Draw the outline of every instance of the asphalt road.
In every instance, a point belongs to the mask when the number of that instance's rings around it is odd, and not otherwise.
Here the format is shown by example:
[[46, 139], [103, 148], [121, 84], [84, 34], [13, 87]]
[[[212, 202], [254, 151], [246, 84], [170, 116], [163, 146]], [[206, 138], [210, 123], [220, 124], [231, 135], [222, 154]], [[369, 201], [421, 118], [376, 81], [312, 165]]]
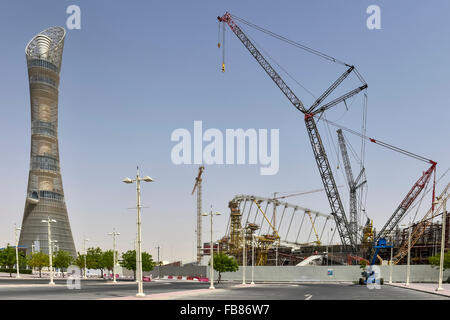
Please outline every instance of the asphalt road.
[[[446, 297], [385, 285], [378, 289], [369, 290], [367, 287], [348, 283], [324, 284], [311, 283], [285, 284], [257, 284], [253, 287], [243, 287], [237, 283], [223, 283], [216, 286], [217, 290], [210, 290], [206, 293], [199, 294], [181, 295], [170, 299], [186, 300], [412, 300], [450, 300]], [[75, 299], [77, 300], [126, 297], [135, 295], [137, 290], [137, 284], [133, 282], [120, 282], [116, 285], [100, 280], [91, 280], [81, 281], [81, 290], [68, 290], [65, 280], [55, 280], [56, 286], [48, 286], [48, 280], [42, 279], [10, 279], [2, 278], [0, 282], [0, 300], [17, 299], [70, 300]], [[209, 283], [174, 281], [166, 281], [162, 280], [148, 283], [144, 283], [144, 291], [147, 295], [190, 290], [208, 289]]]

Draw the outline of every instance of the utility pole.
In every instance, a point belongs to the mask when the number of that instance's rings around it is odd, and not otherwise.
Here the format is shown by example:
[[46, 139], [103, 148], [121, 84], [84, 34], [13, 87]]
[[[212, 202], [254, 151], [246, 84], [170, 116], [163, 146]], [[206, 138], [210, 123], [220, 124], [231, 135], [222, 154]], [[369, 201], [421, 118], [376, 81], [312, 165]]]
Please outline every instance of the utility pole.
[[446, 237], [445, 239], [446, 225], [446, 206], [447, 198], [440, 197], [436, 197], [434, 204], [441, 204], [441, 202], [443, 206], [442, 223], [442, 229], [441, 242], [440, 259], [439, 278], [437, 291], [439, 291], [443, 290], [442, 284], [443, 278], [443, 270], [444, 260]]
[[51, 229], [51, 223], [56, 223], [56, 220], [52, 219], [51, 220], [49, 216], [47, 220], [41, 220], [42, 223], [47, 223], [48, 229], [48, 237], [49, 257], [49, 261], [50, 267], [49, 265], [50, 273], [50, 280], [49, 284], [51, 285], [55, 285], [54, 281], [53, 280], [53, 269], [52, 254], [53, 256], [52, 248]]
[[255, 237], [255, 236], [252, 232], [252, 278], [251, 285], [255, 285], [254, 280], [254, 258], [255, 260], [254, 253]]
[[148, 176], [141, 178], [139, 172], [139, 167], [137, 167], [136, 179], [125, 178], [122, 182], [129, 184], [136, 182], [137, 202], [137, 240], [136, 261], [136, 265], [138, 281], [138, 293], [135, 295], [138, 297], [144, 297], [142, 277], [143, 277], [142, 270], [142, 247], [141, 224], [141, 204], [140, 183], [141, 181], [148, 182], [153, 182], [152, 178]]
[[390, 261], [390, 271], [389, 284], [392, 284], [392, 279], [393, 263], [393, 245], [394, 247], [392, 232], [391, 235], [391, 244]]
[[160, 247], [159, 245], [156, 247], [158, 251], [157, 256], [158, 272], [158, 279], [160, 279], [160, 265], [161, 267], [160, 262]]
[[116, 236], [119, 235], [120, 235], [120, 233], [115, 231], [115, 229], [113, 229], [113, 232], [109, 233], [108, 234], [108, 235], [112, 235], [113, 239], [113, 283], [117, 283], [116, 278], [116, 266], [117, 262], [116, 249]]
[[410, 267], [411, 243], [411, 219], [410, 221], [408, 231], [408, 249], [407, 266], [407, 275], [406, 286], [409, 286], [410, 282]]
[[21, 228], [15, 225], [15, 237], [16, 261], [16, 278], [20, 278], [19, 267], [20, 269], [19, 262], [18, 245], [18, 239], [17, 232], [21, 230]]
[[246, 283], [245, 274], [246, 276], [246, 266], [247, 262], [246, 255], [246, 231], [244, 227], [242, 227], [243, 239], [243, 258], [242, 262], [243, 266], [243, 280], [242, 284], [245, 285]]
[[83, 278], [86, 279], [87, 277], [86, 275], [87, 271], [86, 255], [87, 256], [86, 242], [90, 240], [85, 238], [83, 240], [83, 244], [84, 260], [84, 273]]
[[210, 257], [210, 285], [209, 289], [215, 289], [213, 282], [214, 272], [214, 260], [213, 253], [214, 255], [214, 250], [213, 245], [214, 247], [213, 238], [213, 215], [221, 215], [221, 213], [217, 212], [213, 213], [212, 208], [212, 204], [211, 207], [210, 213], [203, 213], [202, 216], [210, 216], [210, 221], [211, 229], [210, 236], [211, 234], [210, 243], [210, 251], [209, 249]]

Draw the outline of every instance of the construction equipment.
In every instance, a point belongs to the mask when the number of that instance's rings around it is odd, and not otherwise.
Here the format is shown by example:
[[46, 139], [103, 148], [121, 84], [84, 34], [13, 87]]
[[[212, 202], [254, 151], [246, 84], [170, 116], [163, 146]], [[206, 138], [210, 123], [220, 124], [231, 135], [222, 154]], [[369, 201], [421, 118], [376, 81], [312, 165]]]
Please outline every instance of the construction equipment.
[[351, 166], [346, 144], [341, 128], [337, 130], [339, 144], [341, 152], [348, 184], [349, 188], [350, 199], [349, 204], [349, 209], [350, 217], [349, 228], [350, 232], [354, 238], [354, 241], [357, 242], [358, 232], [358, 228], [357, 197], [357, 190], [368, 181], [365, 180], [359, 183], [360, 180], [364, 175], [365, 168], [363, 167], [360, 172], [357, 178], [354, 179]]
[[[438, 212], [442, 209], [443, 205], [441, 202], [433, 211], [433, 206], [429, 209], [427, 213], [421, 220], [413, 229], [411, 233], [411, 240], [410, 247], [413, 247], [428, 227], [432, 224], [432, 220], [436, 217]], [[408, 243], [404, 242], [393, 258], [393, 263], [397, 264], [407, 255], [408, 249]], [[449, 182], [440, 195], [440, 198], [445, 201], [450, 198], [450, 184]]]
[[369, 266], [367, 270], [364, 270], [361, 274], [363, 278], [359, 279], [359, 285], [371, 283], [383, 285], [385, 279], [381, 278], [376, 278], [375, 275], [375, 271], [373, 270], [373, 266], [375, 263], [377, 259], [381, 259], [378, 254], [379, 254], [380, 249], [391, 248], [392, 248], [392, 245], [387, 245], [387, 242], [385, 238], [381, 238], [376, 242], [378, 243], [372, 247], [376, 250], [372, 258]]
[[373, 138], [366, 136], [328, 120], [323, 119], [328, 123], [341, 129], [351, 133], [376, 144], [410, 157], [427, 163], [431, 165], [416, 182], [399, 205], [375, 238], [375, 243], [381, 238], [385, 238], [389, 236], [394, 229], [399, 223], [418, 196], [429, 182], [432, 174], [434, 173], [432, 200], [432, 210], [434, 210], [434, 206], [433, 202], [435, 198], [436, 170], [437, 162], [431, 160], [419, 155]]
[[[353, 66], [343, 63], [348, 69], [307, 109], [302, 102], [294, 93], [285, 82], [264, 57], [237, 24], [235, 19], [245, 23], [245, 20], [232, 16], [228, 11], [221, 17], [217, 17], [220, 22], [226, 23], [242, 43], [294, 106], [298, 110], [304, 114], [304, 119], [315, 158], [319, 171], [336, 224], [340, 236], [341, 242], [346, 251], [357, 252], [357, 245], [352, 236], [350, 230], [346, 215], [324, 147], [316, 125], [314, 117], [321, 114], [325, 111], [366, 89], [367, 85]], [[322, 105], [321, 104], [348, 76], [354, 70], [360, 80], [363, 84], [355, 89], [329, 102]], [[304, 49], [331, 61], [340, 63], [338, 60], [312, 49], [303, 46]], [[280, 39], [288, 40], [287, 39], [276, 35], [272, 32], [265, 30], [265, 32]], [[265, 29], [257, 27], [261, 30]]]
[[192, 193], [192, 196], [197, 188], [197, 227], [196, 231], [197, 241], [197, 263], [201, 263], [202, 251], [202, 239], [201, 241], [202, 233], [202, 226], [201, 221], [202, 215], [201, 217], [202, 209], [202, 179], [201, 177], [204, 170], [204, 166], [200, 166], [199, 168], [197, 177], [196, 177], [194, 186], [191, 195]]

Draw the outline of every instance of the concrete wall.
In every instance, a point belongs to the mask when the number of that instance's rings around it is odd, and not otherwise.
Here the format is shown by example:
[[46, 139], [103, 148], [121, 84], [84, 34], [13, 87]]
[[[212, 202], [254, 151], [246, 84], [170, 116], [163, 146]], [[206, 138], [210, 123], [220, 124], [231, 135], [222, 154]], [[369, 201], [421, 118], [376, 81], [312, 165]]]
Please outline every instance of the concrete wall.
[[[361, 270], [359, 266], [305, 266], [301, 267], [293, 266], [281, 266], [277, 267], [271, 266], [254, 267], [254, 281], [266, 281], [283, 282], [287, 281], [304, 282], [318, 282], [322, 281], [337, 282], [350, 282], [357, 281], [361, 276]], [[169, 266], [161, 266], [161, 277], [170, 275], [175, 276], [194, 276], [209, 277], [209, 266], [200, 266], [188, 265], [183, 267]], [[410, 282], [438, 282], [439, 270], [428, 265], [411, 265]], [[392, 278], [394, 282], [406, 282], [407, 265], [396, 265], [392, 267]], [[242, 281], [242, 265], [237, 272], [228, 272], [222, 274], [222, 280], [235, 281]], [[390, 274], [390, 266], [379, 266], [382, 278], [387, 282]], [[152, 278], [158, 278], [158, 266], [150, 272], [144, 272], [144, 276], [152, 275]], [[246, 266], [246, 281], [251, 282], [251, 266]], [[444, 272], [444, 282], [450, 277], [450, 269]], [[214, 279], [218, 279], [218, 273], [215, 272]], [[329, 269], [332, 274], [328, 274]]]
[[[271, 266], [264, 266], [262, 267], [255, 267], [254, 272], [254, 281], [294, 281], [298, 282], [333, 281], [339, 282], [340, 281], [357, 281], [361, 276], [361, 270], [359, 266], [305, 266], [301, 267], [293, 266], [281, 266], [277, 267]], [[412, 265], [410, 275], [410, 282], [438, 282], [439, 270], [428, 265]], [[392, 278], [394, 282], [406, 282], [407, 265], [396, 265], [392, 267]], [[242, 267], [236, 272], [222, 273], [222, 280], [229, 280], [242, 281]], [[389, 280], [390, 270], [390, 266], [380, 266], [381, 277], [387, 282]], [[246, 281], [251, 282], [251, 265], [246, 268]], [[444, 271], [444, 281], [450, 277], [450, 270]], [[218, 273], [215, 272], [214, 278], [217, 279]], [[333, 271], [331, 275], [327, 274], [329, 270]]]
[[[160, 266], [160, 273], [161, 277], [168, 275], [176, 276], [190, 276], [195, 277], [193, 276], [207, 277], [207, 266], [187, 265], [181, 267], [173, 266]], [[149, 272], [143, 272], [144, 276], [152, 275], [152, 278], [157, 278], [159, 273], [157, 265], [155, 269]]]

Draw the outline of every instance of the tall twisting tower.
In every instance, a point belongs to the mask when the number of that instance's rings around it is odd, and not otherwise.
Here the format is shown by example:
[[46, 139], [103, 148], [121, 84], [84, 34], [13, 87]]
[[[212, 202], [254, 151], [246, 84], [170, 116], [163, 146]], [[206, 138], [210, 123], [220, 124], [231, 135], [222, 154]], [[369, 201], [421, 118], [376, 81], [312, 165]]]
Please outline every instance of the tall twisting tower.
[[48, 218], [57, 220], [51, 227], [52, 241], [56, 242], [60, 250], [68, 251], [74, 256], [76, 252], [67, 212], [63, 189], [60, 167], [57, 133], [58, 123], [58, 95], [59, 79], [65, 35], [65, 30], [61, 27], [51, 27], [37, 34], [28, 44], [25, 49], [28, 70], [31, 108], [31, 140], [30, 167], [25, 207], [19, 244], [27, 247], [27, 251], [31, 252], [32, 244], [40, 238], [40, 251], [48, 253], [48, 226], [41, 221]]

